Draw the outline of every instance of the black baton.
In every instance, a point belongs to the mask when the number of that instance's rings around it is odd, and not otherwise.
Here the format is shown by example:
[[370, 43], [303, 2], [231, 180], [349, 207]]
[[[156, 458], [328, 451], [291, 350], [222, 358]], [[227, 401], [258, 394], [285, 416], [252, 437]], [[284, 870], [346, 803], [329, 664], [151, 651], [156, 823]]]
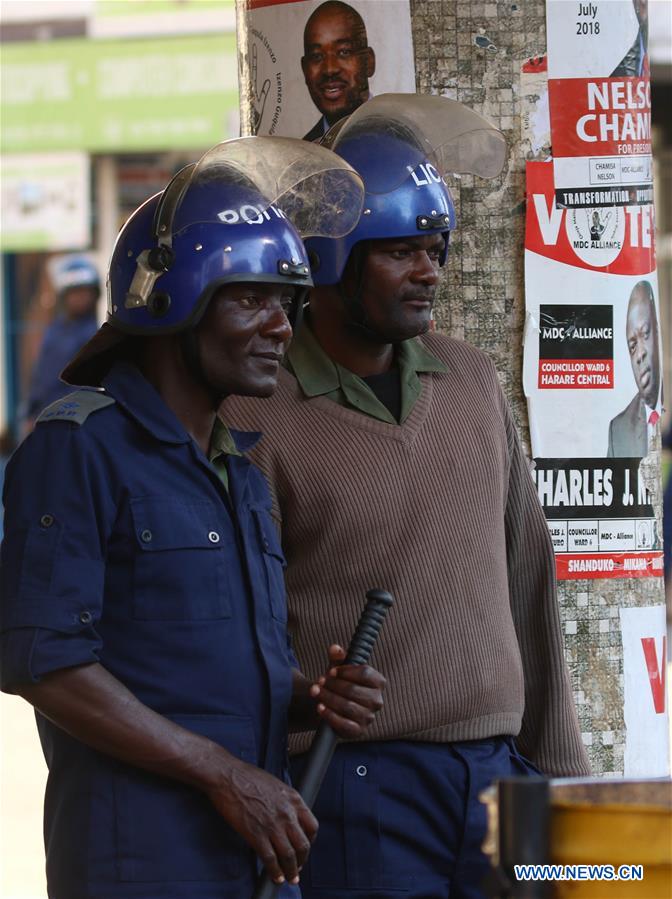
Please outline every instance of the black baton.
[[[379, 589], [370, 589], [366, 594], [367, 601], [347, 651], [343, 664], [363, 665], [368, 663], [375, 643], [387, 612], [394, 602], [392, 595], [387, 591]], [[308, 808], [312, 808], [330, 763], [338, 741], [338, 737], [325, 720], [321, 721], [311, 744], [307, 761], [297, 790], [303, 799]], [[261, 877], [253, 895], [252, 899], [272, 899], [283, 884], [275, 884], [266, 872]]]

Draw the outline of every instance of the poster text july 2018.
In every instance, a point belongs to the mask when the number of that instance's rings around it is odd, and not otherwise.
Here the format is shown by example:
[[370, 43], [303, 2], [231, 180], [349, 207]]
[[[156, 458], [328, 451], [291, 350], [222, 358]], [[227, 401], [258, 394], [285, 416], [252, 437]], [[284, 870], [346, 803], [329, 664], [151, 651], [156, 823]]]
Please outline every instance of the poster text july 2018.
[[598, 9], [597, 5], [590, 3], [587, 4], [579, 3], [577, 15], [576, 30], [576, 35], [596, 35], [600, 33], [600, 23], [597, 17], [597, 13]]

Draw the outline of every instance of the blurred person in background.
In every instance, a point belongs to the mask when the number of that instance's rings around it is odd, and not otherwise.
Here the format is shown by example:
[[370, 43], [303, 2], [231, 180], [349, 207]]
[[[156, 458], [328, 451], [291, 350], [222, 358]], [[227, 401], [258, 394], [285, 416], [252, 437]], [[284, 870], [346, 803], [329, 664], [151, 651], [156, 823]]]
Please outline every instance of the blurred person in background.
[[85, 256], [75, 255], [61, 260], [56, 267], [53, 279], [59, 310], [55, 318], [47, 328], [31, 375], [24, 416], [24, 431], [29, 432], [41, 410], [70, 392], [70, 387], [60, 380], [59, 376], [66, 364], [97, 330], [96, 308], [100, 293], [100, 279], [95, 266]]

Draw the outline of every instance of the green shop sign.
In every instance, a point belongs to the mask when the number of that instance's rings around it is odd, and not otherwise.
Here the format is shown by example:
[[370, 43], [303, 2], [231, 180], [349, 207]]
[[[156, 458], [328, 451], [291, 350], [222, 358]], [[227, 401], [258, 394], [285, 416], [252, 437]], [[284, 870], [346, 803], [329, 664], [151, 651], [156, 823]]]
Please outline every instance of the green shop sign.
[[0, 66], [1, 89], [0, 112], [2, 122], [0, 145], [1, 152], [67, 150], [102, 152], [190, 148], [207, 146], [231, 136], [238, 108], [236, 43], [234, 34], [157, 39], [101, 40], [85, 39], [3, 44]]

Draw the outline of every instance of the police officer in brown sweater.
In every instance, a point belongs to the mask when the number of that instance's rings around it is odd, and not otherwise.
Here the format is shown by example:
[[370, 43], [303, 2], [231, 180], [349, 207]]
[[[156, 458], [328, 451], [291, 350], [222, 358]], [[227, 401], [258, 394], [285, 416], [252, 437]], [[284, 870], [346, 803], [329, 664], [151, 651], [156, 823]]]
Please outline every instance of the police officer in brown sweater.
[[[458, 103], [435, 97], [381, 95], [361, 107], [329, 136], [331, 146], [363, 175], [367, 193], [359, 226], [344, 240], [309, 239], [315, 283], [306, 322], [290, 348], [275, 397], [266, 402], [233, 398], [224, 407], [228, 421], [265, 432], [253, 456], [268, 478], [286, 557], [289, 624], [298, 657], [307, 676], [319, 675], [323, 640], [344, 641], [355, 623], [364, 590], [376, 584], [393, 591], [397, 601], [374, 654], [389, 683], [386, 707], [363, 741], [339, 747], [315, 808], [321, 830], [302, 876], [303, 899], [352, 899], [478, 897], [487, 862], [481, 852], [486, 817], [477, 795], [495, 779], [537, 770], [560, 777], [588, 773], [563, 654], [554, 580], [554, 558], [546, 523], [493, 365], [484, 354], [463, 342], [428, 333], [437, 283], [455, 221], [453, 202], [442, 177], [449, 172], [496, 176], [505, 160], [504, 139], [487, 122]], [[295, 769], [299, 771], [308, 741], [304, 734], [294, 741]]]

